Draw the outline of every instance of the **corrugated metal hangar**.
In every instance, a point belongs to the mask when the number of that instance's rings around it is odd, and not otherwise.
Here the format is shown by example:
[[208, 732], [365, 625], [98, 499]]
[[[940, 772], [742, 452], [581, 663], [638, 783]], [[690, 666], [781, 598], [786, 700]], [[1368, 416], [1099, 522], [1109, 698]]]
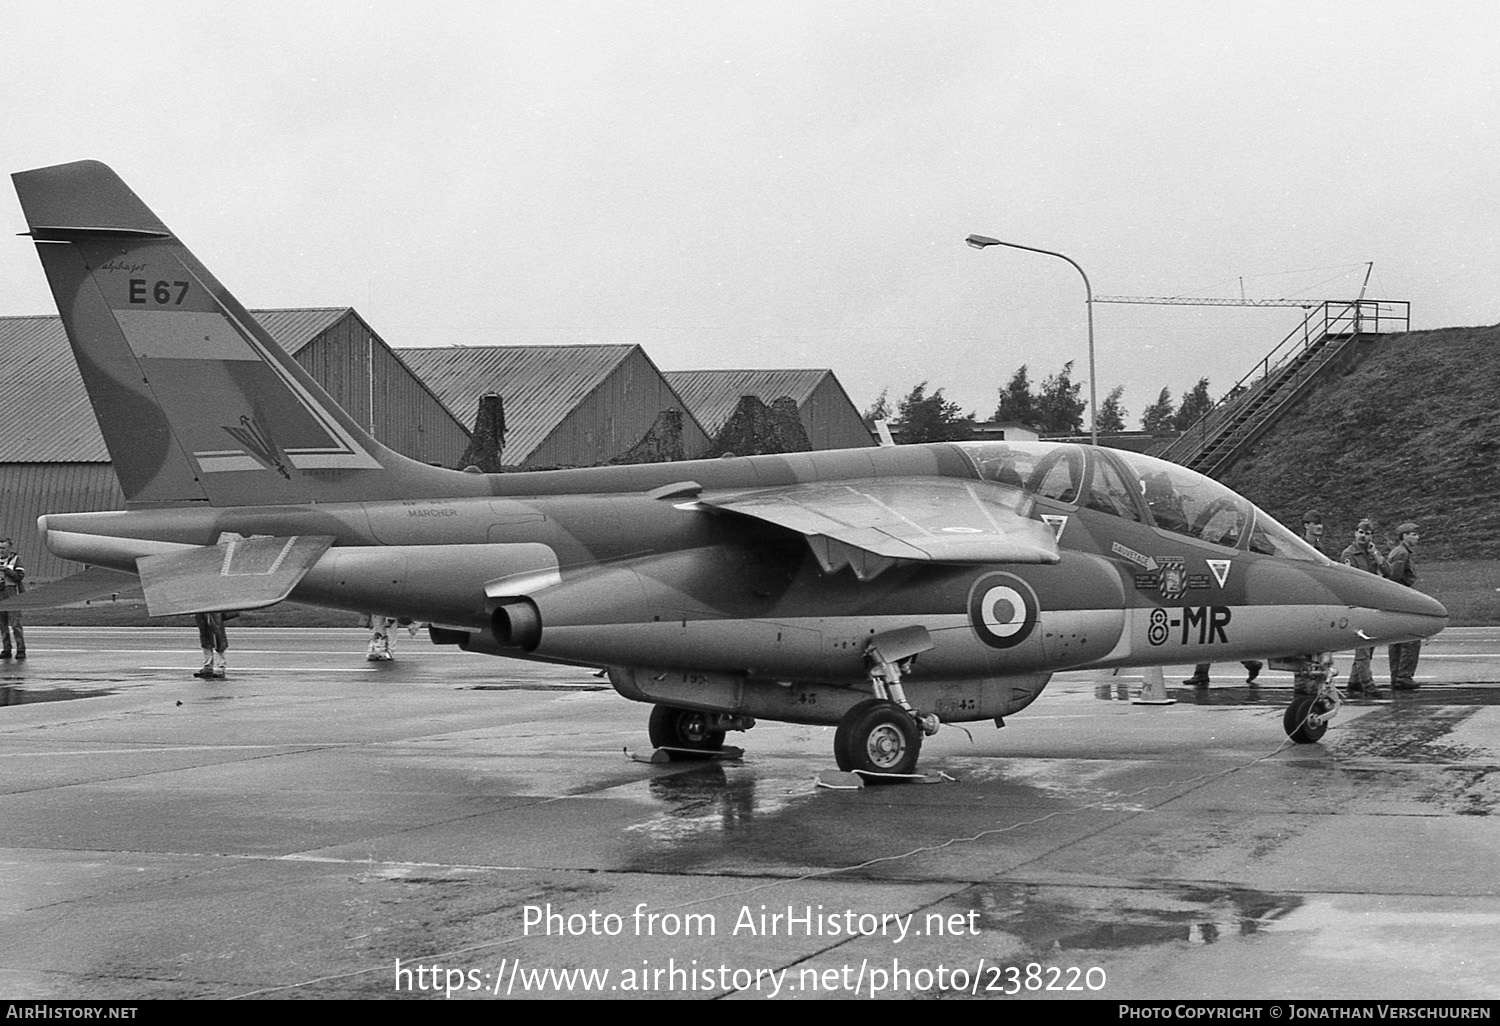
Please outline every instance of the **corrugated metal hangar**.
[[831, 370], [817, 369], [757, 370], [728, 370], [667, 371], [663, 376], [710, 436], [718, 436], [744, 396], [754, 396], [769, 405], [782, 397], [789, 397], [796, 403], [799, 417], [813, 450], [870, 446], [875, 443], [859, 412]]
[[683, 455], [694, 457], [706, 449], [709, 437], [639, 345], [505, 345], [399, 349], [398, 354], [466, 423], [473, 422], [480, 396], [493, 391], [503, 398], [506, 431], [501, 463], [518, 469], [598, 465], [616, 458], [640, 442], [664, 410], [681, 410]]
[[[46, 512], [124, 509], [124, 500], [59, 317], [54, 316], [0, 317], [0, 535], [14, 536], [32, 576], [41, 581], [74, 572], [78, 568], [49, 554], [36, 542], [35, 519]], [[453, 467], [468, 442], [468, 430], [400, 360], [355, 311], [347, 307], [251, 311], [254, 316], [346, 410], [384, 444], [415, 459]]]
[[[258, 321], [351, 415], [385, 445], [424, 462], [457, 468], [470, 440], [470, 429], [483, 393], [498, 393], [504, 400], [505, 434], [499, 462], [508, 469], [598, 465], [611, 462], [703, 456], [748, 395], [781, 410], [795, 403], [796, 417], [778, 413], [794, 426], [798, 418], [813, 449], [872, 445], [858, 412], [830, 370], [660, 371], [639, 345], [529, 345], [391, 349], [351, 307], [252, 310]], [[124, 508], [124, 501], [59, 318], [55, 316], [0, 316], [0, 535], [13, 535], [34, 580], [64, 576], [78, 568], [43, 551], [36, 539], [33, 523], [43, 513]], [[759, 441], [774, 448], [737, 451], [780, 451], [770, 437]]]

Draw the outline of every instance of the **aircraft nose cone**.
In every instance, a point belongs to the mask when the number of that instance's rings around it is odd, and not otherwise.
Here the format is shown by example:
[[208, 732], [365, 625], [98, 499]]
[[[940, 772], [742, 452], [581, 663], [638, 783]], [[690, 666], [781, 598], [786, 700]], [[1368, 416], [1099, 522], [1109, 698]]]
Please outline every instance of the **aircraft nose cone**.
[[1368, 611], [1365, 626], [1360, 627], [1368, 637], [1380, 639], [1382, 643], [1431, 637], [1448, 625], [1449, 615], [1442, 603], [1428, 595], [1364, 571], [1354, 570], [1340, 574], [1337, 580], [1326, 581], [1348, 606]]
[[1432, 630], [1434, 634], [1448, 623], [1449, 615], [1445, 607], [1435, 598], [1410, 588], [1402, 588], [1405, 600], [1404, 607], [1396, 611], [1440, 621], [1442, 622]]

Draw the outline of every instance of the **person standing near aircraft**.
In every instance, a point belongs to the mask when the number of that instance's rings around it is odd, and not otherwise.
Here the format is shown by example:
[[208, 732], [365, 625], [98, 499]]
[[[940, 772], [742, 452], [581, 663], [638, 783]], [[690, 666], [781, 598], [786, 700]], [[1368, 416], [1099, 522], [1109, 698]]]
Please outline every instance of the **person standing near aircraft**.
[[[1386, 577], [1406, 587], [1413, 587], [1417, 576], [1414, 566], [1414, 550], [1419, 539], [1419, 528], [1415, 522], [1404, 522], [1396, 529], [1400, 540], [1387, 556]], [[1421, 645], [1420, 639], [1391, 645], [1388, 649], [1393, 690], [1415, 690], [1420, 686], [1414, 681]]]
[[371, 633], [366, 655], [367, 661], [389, 661], [394, 659], [393, 651], [394, 641], [392, 630], [398, 623], [397, 618], [384, 616], [377, 614], [369, 614], [368, 623]]
[[[1193, 675], [1182, 682], [1185, 684], [1200, 687], [1207, 687], [1210, 681], [1209, 674], [1211, 663], [1196, 664]], [[1245, 660], [1241, 662], [1247, 671], [1246, 684], [1254, 684], [1263, 667], [1263, 663], [1258, 660]]]
[[[21, 565], [12, 538], [0, 538], [0, 599], [25, 592], [23, 580], [27, 570]], [[0, 611], [0, 636], [3, 640], [3, 646], [0, 650], [0, 659], [14, 658], [18, 660], [25, 660], [27, 656], [20, 612]], [[12, 635], [14, 635], [14, 650], [12, 646]]]
[[[1341, 558], [1345, 564], [1370, 573], [1385, 575], [1387, 562], [1373, 542], [1373, 522], [1366, 518], [1359, 521], [1351, 544], [1344, 549]], [[1356, 649], [1348, 684], [1349, 692], [1362, 692], [1371, 697], [1380, 696], [1371, 672], [1371, 664], [1375, 648], [1371, 646]]]
[[228, 645], [224, 622], [227, 614], [220, 612], [194, 613], [203, 655], [203, 664], [193, 676], [203, 679], [223, 679], [226, 675], [226, 664], [225, 655]]
[[1322, 514], [1316, 509], [1306, 511], [1303, 518], [1304, 527], [1303, 540], [1321, 553], [1326, 554], [1323, 543], [1324, 528]]
[[[1313, 508], [1304, 513], [1302, 540], [1322, 555], [1327, 555], [1323, 543], [1324, 527], [1321, 512]], [[1305, 669], [1293, 673], [1293, 694], [1317, 694], [1325, 682], [1324, 678]], [[1328, 674], [1332, 673], [1331, 663], [1324, 669]]]

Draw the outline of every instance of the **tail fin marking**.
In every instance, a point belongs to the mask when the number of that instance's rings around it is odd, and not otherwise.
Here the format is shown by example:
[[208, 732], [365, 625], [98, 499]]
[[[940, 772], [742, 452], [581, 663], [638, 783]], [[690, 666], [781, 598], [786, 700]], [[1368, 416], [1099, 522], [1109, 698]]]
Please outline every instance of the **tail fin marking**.
[[430, 468], [392, 452], [368, 436], [276, 342], [106, 165], [87, 161], [18, 173], [13, 178], [124, 493], [131, 504], [205, 502], [216, 506], [340, 500], [488, 491], [484, 483]]

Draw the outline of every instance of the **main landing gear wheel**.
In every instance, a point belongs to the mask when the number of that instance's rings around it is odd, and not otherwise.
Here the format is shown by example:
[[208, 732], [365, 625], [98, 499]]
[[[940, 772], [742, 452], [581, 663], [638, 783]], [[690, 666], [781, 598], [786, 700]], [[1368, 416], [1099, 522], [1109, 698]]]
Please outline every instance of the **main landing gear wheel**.
[[649, 720], [649, 736], [653, 747], [661, 749], [685, 749], [689, 751], [668, 751], [669, 757], [676, 761], [707, 757], [723, 748], [726, 732], [712, 728], [710, 713], [662, 705], [654, 705]]
[[[876, 699], [871, 699], [860, 703], [847, 712], [837, 727], [834, 744], [835, 758], [838, 768], [846, 772], [859, 771], [881, 774], [910, 774], [914, 772], [920, 752], [922, 733], [910, 715], [894, 702]], [[871, 778], [869, 782], [878, 782], [878, 778]]]
[[1283, 727], [1289, 739], [1300, 744], [1313, 743], [1319, 741], [1328, 730], [1327, 720], [1313, 721], [1311, 717], [1328, 711], [1325, 702], [1318, 695], [1296, 695], [1284, 713]]

